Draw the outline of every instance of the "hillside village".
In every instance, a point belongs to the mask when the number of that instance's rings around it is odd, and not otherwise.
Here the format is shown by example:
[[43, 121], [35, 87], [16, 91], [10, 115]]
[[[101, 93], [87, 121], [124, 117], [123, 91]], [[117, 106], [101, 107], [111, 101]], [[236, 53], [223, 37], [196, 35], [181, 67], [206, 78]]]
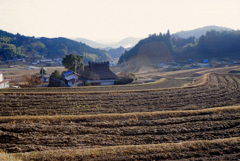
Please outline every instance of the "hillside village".
[[[239, 158], [240, 108], [240, 55], [240, 35], [239, 31], [223, 32], [210, 31], [196, 40], [192, 38], [184, 39], [172, 38], [169, 32], [165, 34], [154, 34], [138, 42], [135, 46], [128, 50], [120, 48], [119, 52], [123, 52], [119, 58], [114, 53], [114, 61], [118, 60], [117, 65], [109, 61], [108, 56], [101, 55], [102, 51], [97, 51], [99, 55], [73, 52], [60, 57], [41, 57], [41, 51], [37, 54], [29, 53], [23, 58], [16, 58], [5, 60], [1, 56], [0, 69], [0, 118], [0, 149], [4, 150], [0, 156], [0, 160], [5, 156], [16, 156], [24, 160], [65, 160], [114, 160], [118, 158], [122, 160], [168, 160], [190, 159], [201, 160], [209, 159], [214, 160], [235, 160]], [[45, 48], [47, 54], [52, 53], [49, 48]], [[6, 47], [4, 51], [5, 57]]]
[[223, 0], [218, 1], [204, 0], [199, 1], [183, 0], [92, 0], [0, 0], [0, 161], [170, 161], [240, 161], [240, 15], [240, 0]]
[[[154, 34], [140, 41], [133, 46], [127, 49], [121, 47], [114, 49], [106, 49], [96, 50], [84, 44], [63, 38], [50, 39], [46, 38], [37, 39], [33, 37], [28, 37], [18, 34], [16, 35], [1, 31], [0, 34], [2, 36], [0, 44], [3, 48], [0, 52], [0, 68], [7, 70], [16, 70], [20, 69], [31, 70], [40, 70], [43, 68], [50, 67], [53, 69], [60, 66], [64, 67], [63, 62], [64, 55], [74, 54], [85, 57], [83, 61], [85, 70], [80, 73], [78, 72], [75, 73], [74, 69], [62, 71], [58, 74], [61, 79], [58, 83], [51, 83], [53, 79], [58, 80], [58, 78], [51, 77], [52, 73], [48, 73], [45, 75], [35, 75], [37, 80], [39, 77], [44, 85], [37, 87], [44, 87], [49, 82], [48, 86], [64, 86], [68, 87], [88, 85], [113, 85], [115, 79], [119, 76], [115, 75], [122, 72], [129, 73], [137, 73], [149, 70], [159, 69], [157, 70], [163, 72], [191, 69], [231, 66], [240, 64], [239, 47], [240, 37], [239, 31], [235, 31], [223, 28], [215, 28], [219, 30], [214, 30], [206, 31], [211, 28], [210, 26], [199, 35], [200, 28], [197, 32], [199, 37], [194, 37], [194, 32], [192, 31], [185, 35], [191, 35], [191, 37], [185, 38], [179, 37], [177, 33], [171, 35], [169, 31], [165, 34]], [[15, 50], [7, 51], [9, 48], [25, 48], [26, 43], [30, 44], [31, 51], [15, 52]], [[58, 54], [63, 48], [68, 49], [63, 56]], [[6, 52], [10, 52], [13, 57], [9, 57], [3, 52], [6, 50]], [[78, 54], [79, 49], [83, 50]], [[184, 35], [182, 31], [179, 35]], [[226, 42], [225, 37], [229, 37]], [[36, 49], [36, 44], [40, 46]], [[15, 43], [16, 39], [19, 43]], [[68, 45], [60, 45], [65, 43]], [[22, 75], [20, 79], [24, 79]]]

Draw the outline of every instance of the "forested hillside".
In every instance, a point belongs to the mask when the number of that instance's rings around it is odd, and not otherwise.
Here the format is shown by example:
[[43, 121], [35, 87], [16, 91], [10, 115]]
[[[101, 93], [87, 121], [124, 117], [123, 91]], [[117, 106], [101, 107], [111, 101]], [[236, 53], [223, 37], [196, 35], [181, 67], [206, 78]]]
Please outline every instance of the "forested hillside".
[[208, 32], [207, 31], [206, 35], [201, 36], [195, 44], [189, 44], [186, 46], [184, 48], [183, 54], [189, 57], [197, 59], [198, 58], [222, 58], [226, 57], [231, 58], [235, 58], [239, 59], [240, 57], [240, 31], [226, 31], [220, 32], [213, 30]]
[[89, 61], [105, 61], [109, 59], [108, 55], [105, 51], [97, 49], [92, 48], [82, 43], [77, 42], [69, 39], [63, 38], [42, 38], [28, 37], [18, 34], [15, 35], [4, 31], [0, 30], [0, 60], [10, 60], [14, 58], [29, 58], [33, 57], [41, 59], [46, 58], [60, 58], [65, 56], [65, 54], [72, 53], [82, 55], [86, 56], [85, 57], [85, 62]]
[[240, 60], [240, 31], [217, 31], [213, 30], [206, 33], [206, 34], [197, 39], [194, 37], [185, 38], [181, 38], [171, 37], [169, 31], [165, 34], [160, 33], [159, 35], [151, 35], [147, 38], [142, 40], [134, 47], [129, 51], [124, 53], [120, 58], [118, 64], [132, 60], [135, 60], [135, 62], [139, 62], [139, 61], [143, 63], [150, 60], [151, 63], [161, 63], [165, 62], [166, 63], [176, 61], [181, 61], [191, 59], [195, 60], [217, 58], [217, 59], [226, 58], [235, 58]]
[[167, 34], [163, 34], [161, 33], [158, 35], [155, 34], [151, 35], [147, 38], [140, 41], [139, 42], [137, 45], [127, 52], [126, 52], [122, 55], [121, 56], [118, 63], [120, 64], [124, 62], [128, 61], [134, 58], [138, 58], [148, 56], [149, 59], [153, 58], [154, 59], [156, 58], [171, 59], [166, 57], [171, 57], [173, 46], [171, 39], [170, 33], [168, 30]]
[[112, 58], [118, 58], [126, 51], [128, 50], [122, 47], [120, 47], [115, 49], [109, 49], [111, 50], [107, 51], [111, 57]]

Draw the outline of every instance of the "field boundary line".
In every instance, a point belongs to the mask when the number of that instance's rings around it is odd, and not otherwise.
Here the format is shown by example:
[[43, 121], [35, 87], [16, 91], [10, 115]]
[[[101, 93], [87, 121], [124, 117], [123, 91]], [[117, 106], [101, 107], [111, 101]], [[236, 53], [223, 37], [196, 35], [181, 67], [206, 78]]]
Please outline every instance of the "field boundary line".
[[218, 107], [199, 110], [187, 110], [169, 111], [165, 111], [145, 112], [123, 113], [109, 113], [105, 114], [87, 115], [55, 115], [51, 116], [47, 115], [32, 116], [28, 115], [20, 116], [0, 116], [0, 123], [15, 122], [30, 122], [30, 123], [34, 122], [55, 121], [59, 122], [64, 121], [74, 121], [89, 120], [89, 121], [98, 119], [105, 120], [123, 119], [145, 117], [151, 117], [164, 116], [175, 117], [184, 116], [188, 115], [188, 116], [192, 115], [209, 114], [217, 114], [225, 112], [234, 112], [240, 110], [240, 105], [238, 106], [232, 106]]
[[149, 144], [135, 145], [126, 145], [107, 147], [94, 148], [78, 149], [57, 150], [41, 151], [12, 154], [12, 156], [13, 156], [20, 159], [28, 160], [32, 158], [45, 158], [57, 160], [59, 158], [61, 158], [68, 157], [72, 159], [81, 157], [83, 158], [95, 156], [96, 157], [104, 157], [110, 155], [132, 155], [145, 154], [147, 155], [153, 153], [165, 153], [191, 151], [199, 151], [207, 148], [208, 149], [215, 148], [222, 149], [229, 146], [234, 146], [240, 143], [240, 137], [233, 137], [231, 138], [218, 139], [210, 140], [201, 140], [189, 141], [174, 143]]

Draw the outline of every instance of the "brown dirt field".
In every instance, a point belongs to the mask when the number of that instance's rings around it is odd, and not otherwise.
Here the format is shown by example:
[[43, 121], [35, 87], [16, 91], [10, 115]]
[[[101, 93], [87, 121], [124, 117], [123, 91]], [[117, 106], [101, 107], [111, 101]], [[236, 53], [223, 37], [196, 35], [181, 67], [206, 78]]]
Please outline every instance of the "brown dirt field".
[[[2, 141], [1, 142], [1, 149], [5, 149], [9, 152], [20, 152], [44, 150], [55, 150], [60, 147], [63, 149], [74, 148], [81, 148], [107, 146], [129, 145], [153, 144], [200, 140], [212, 140], [221, 138], [238, 137], [239, 133], [240, 108], [238, 106], [229, 110], [225, 110], [219, 109], [215, 111], [211, 112], [207, 110], [201, 110], [197, 112], [187, 111], [180, 113], [175, 113], [171, 111], [160, 114], [148, 113], [143, 116], [141, 114], [123, 115], [116, 115], [113, 117], [109, 115], [81, 117], [72, 117], [68, 118], [59, 116], [58, 118], [38, 117], [38, 119], [19, 118], [15, 120], [13, 116], [9, 122], [2, 120], [0, 128]], [[15, 147], [16, 143], [19, 147]]]
[[230, 71], [232, 70], [236, 70], [240, 68], [239, 66], [232, 66], [228, 67], [212, 68], [202, 68], [194, 69], [182, 70], [172, 71], [166, 72], [158, 71], [158, 69], [157, 69], [150, 71], [139, 73], [135, 74], [140, 77], [144, 77], [151, 78], [155, 76], [159, 76], [169, 78], [179, 78], [190, 77], [194, 74], [202, 75], [208, 73], [213, 73], [226, 74]]
[[[9, 118], [9, 117], [4, 118], [9, 120], [4, 120], [2, 116], [0, 119], [1, 124], [0, 129], [1, 141], [0, 148], [12, 153], [20, 152], [43, 151], [44, 154], [50, 150], [56, 150], [87, 149], [95, 154], [95, 148], [105, 148], [110, 147], [115, 148], [118, 146], [123, 146], [127, 148], [133, 145], [144, 146], [162, 145], [170, 143], [189, 143], [193, 141], [199, 142], [200, 146], [206, 140], [229, 139], [239, 136], [240, 128], [240, 106], [228, 107], [186, 111], [178, 112], [170, 111], [147, 113], [118, 114], [110, 115], [73, 116], [67, 117], [63, 116], [49, 117], [30, 117], [25, 116], [21, 117], [18, 116]], [[208, 158], [215, 157], [221, 158], [226, 157], [230, 158], [237, 155], [239, 156], [240, 150], [240, 140], [238, 138], [235, 143], [230, 146], [228, 141], [224, 144], [216, 146], [212, 149], [213, 144], [199, 148], [195, 146], [195, 150], [191, 150], [185, 147], [180, 150], [165, 150], [165, 155], [160, 154], [153, 151], [145, 156], [149, 159], [155, 159], [161, 156], [166, 159], [200, 158], [204, 157]], [[119, 153], [118, 160], [124, 157], [124, 153]], [[144, 153], [141, 153], [141, 156], [135, 156], [142, 158]], [[130, 153], [129, 156], [137, 154]], [[199, 151], [203, 151], [204, 155]], [[178, 157], [174, 156], [178, 153]]]
[[[240, 140], [239, 136], [240, 130], [240, 75], [226, 74], [229, 69], [219, 69], [220, 74], [207, 74], [195, 79], [189, 87], [163, 88], [162, 84], [167, 82], [170, 78], [162, 82], [140, 85], [97, 87], [71, 88], [10, 89], [0, 91], [0, 149], [3, 150], [20, 159], [27, 160], [148, 160], [235, 160], [240, 159]], [[197, 72], [192, 71], [187, 76]]]
[[[1, 93], [0, 104], [1, 107], [0, 112], [1, 116], [32, 115], [72, 115], [87, 114], [110, 113], [147, 112], [173, 110], [183, 110], [200, 109], [233, 105], [240, 104], [240, 99], [239, 86], [240, 76], [236, 75], [230, 75], [212, 74], [207, 76], [207, 83], [202, 85], [189, 87], [167, 89], [137, 90], [115, 91], [77, 92], [72, 89], [70, 89], [64, 93], [55, 91], [55, 93], [44, 93], [39, 92], [31, 93], [26, 92], [14, 93]], [[59, 88], [65, 90], [67, 89]]]
[[[29, 70], [21, 69], [17, 69], [15, 70], [9, 70], [3, 71], [4, 75], [5, 78], [7, 79], [11, 79], [10, 83], [12, 84], [10, 85], [17, 85], [18, 83], [18, 79], [20, 83], [20, 84], [25, 83], [24, 77], [27, 76], [27, 77], [30, 76], [37, 74], [39, 74], [40, 70], [41, 69], [35, 70]], [[59, 66], [60, 67], [44, 67], [44, 70], [45, 68], [47, 74], [51, 74], [52, 73], [56, 70], [58, 70], [61, 74], [61, 72], [67, 70], [63, 67]]]

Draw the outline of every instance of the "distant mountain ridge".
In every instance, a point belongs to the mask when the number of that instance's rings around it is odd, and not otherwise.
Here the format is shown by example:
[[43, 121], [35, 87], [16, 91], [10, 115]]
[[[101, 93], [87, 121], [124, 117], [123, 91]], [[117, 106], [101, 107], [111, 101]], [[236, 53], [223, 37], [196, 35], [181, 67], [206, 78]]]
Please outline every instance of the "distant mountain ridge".
[[229, 31], [234, 30], [229, 28], [223, 27], [222, 27], [211, 25], [213, 26], [207, 26], [200, 28], [195, 29], [186, 31], [181, 31], [171, 35], [174, 37], [187, 38], [194, 36], [197, 39], [203, 35], [205, 35], [207, 31], [215, 30], [216, 31]]
[[96, 48], [102, 48], [100, 49], [105, 48], [108, 47], [104, 44], [99, 43], [88, 39], [82, 38], [75, 38], [77, 39], [72, 39], [72, 40], [83, 43], [91, 47]]
[[108, 48], [117, 48], [122, 47], [127, 48], [135, 46], [141, 38], [129, 37], [126, 38], [116, 43], [110, 44], [106, 44], [100, 43], [90, 40], [83, 38], [77, 38], [73, 40], [80, 42], [81, 42], [91, 47], [96, 48], [104, 49], [106, 48], [110, 49]]
[[89, 61], [106, 61], [110, 59], [109, 55], [106, 52], [106, 51], [93, 48], [90, 47], [85, 44], [76, 41], [61, 37], [55, 38], [48, 38], [42, 37], [40, 38], [30, 37], [18, 34], [15, 35], [2, 30], [0, 30], [0, 60], [11, 60], [14, 58], [25, 58], [35, 60], [33, 59], [54, 58], [61, 58], [65, 56], [67, 54], [72, 53], [80, 55], [84, 55], [85, 59], [84, 60], [86, 64]]
[[119, 48], [111, 49], [108, 51], [108, 53], [111, 57], [112, 58], [119, 58], [123, 53], [124, 55], [124, 52], [128, 50], [124, 49], [126, 48], [120, 47]]

